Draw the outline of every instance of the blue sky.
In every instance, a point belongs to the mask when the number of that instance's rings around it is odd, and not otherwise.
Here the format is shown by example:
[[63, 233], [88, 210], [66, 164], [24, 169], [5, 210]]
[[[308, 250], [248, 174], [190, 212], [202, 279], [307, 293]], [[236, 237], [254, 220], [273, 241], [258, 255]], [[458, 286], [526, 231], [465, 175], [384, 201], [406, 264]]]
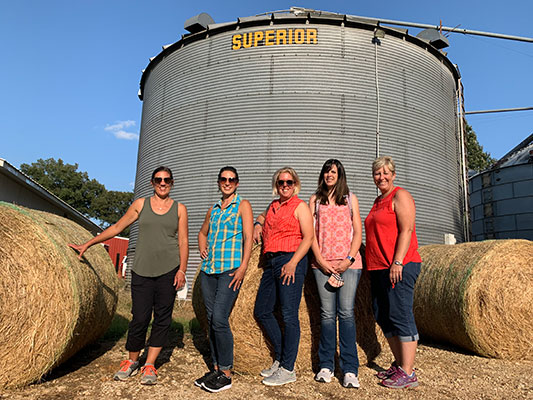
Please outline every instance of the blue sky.
[[[149, 58], [160, 53], [162, 45], [175, 42], [186, 32], [183, 27], [185, 20], [201, 12], [208, 12], [216, 22], [233, 21], [240, 17], [297, 6], [354, 15], [423, 23], [448, 26], [520, 36], [533, 37], [533, 2], [529, 0], [487, 1], [468, 0], [426, 1], [308, 1], [304, 3], [276, 1], [258, 2], [239, 0], [228, 1], [112, 0], [47, 0], [0, 0], [0, 71], [3, 92], [0, 98], [0, 156], [16, 166], [51, 157], [73, 163], [112, 190], [131, 190], [134, 181], [142, 103], [137, 96], [142, 71], [148, 64]], [[466, 111], [533, 106], [533, 43], [517, 42], [451, 33], [447, 57], [459, 66], [465, 88]], [[472, 116], [468, 118], [485, 150], [498, 159], [533, 131], [533, 111]], [[409, 27], [409, 33], [415, 35], [420, 30]]]

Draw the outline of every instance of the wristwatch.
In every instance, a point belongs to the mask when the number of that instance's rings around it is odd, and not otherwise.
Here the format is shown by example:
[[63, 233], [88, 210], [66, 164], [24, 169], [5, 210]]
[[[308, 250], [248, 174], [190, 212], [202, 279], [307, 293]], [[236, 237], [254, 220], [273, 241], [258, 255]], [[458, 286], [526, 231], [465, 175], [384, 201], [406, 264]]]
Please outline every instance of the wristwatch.
[[347, 259], [351, 262], [349, 263], [352, 264], [355, 262], [355, 258], [349, 255], [345, 258]]
[[398, 265], [402, 267], [404, 266], [401, 262], [396, 260], [396, 261], [393, 262], [394, 265]]

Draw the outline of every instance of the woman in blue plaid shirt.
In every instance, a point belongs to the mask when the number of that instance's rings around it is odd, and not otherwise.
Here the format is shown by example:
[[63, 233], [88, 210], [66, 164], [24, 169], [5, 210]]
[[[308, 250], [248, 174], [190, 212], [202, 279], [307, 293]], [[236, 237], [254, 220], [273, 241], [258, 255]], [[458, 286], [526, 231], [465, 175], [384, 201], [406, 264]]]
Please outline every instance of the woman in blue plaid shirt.
[[235, 168], [228, 166], [222, 168], [218, 175], [218, 187], [222, 195], [221, 199], [208, 210], [205, 219], [198, 236], [198, 241], [202, 262], [200, 274], [202, 293], [207, 314], [211, 352], [213, 363], [213, 370], [196, 380], [194, 384], [212, 392], [217, 392], [231, 388], [231, 370], [233, 366], [233, 337], [229, 323], [229, 316], [233, 305], [236, 299], [250, 259], [252, 245], [253, 227], [253, 213], [249, 201], [242, 199], [236, 192], [239, 185], [239, 177]]

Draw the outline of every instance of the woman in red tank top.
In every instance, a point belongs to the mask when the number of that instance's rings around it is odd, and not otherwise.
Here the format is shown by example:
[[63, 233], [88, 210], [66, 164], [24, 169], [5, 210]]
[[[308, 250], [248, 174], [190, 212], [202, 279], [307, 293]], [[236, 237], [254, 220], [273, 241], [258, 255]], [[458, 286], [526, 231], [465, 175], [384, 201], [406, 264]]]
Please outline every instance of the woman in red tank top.
[[[273, 194], [279, 195], [257, 219], [254, 225], [254, 240], [258, 241], [262, 238], [263, 247], [264, 271], [260, 282], [253, 314], [262, 326], [274, 349], [275, 359], [271, 367], [260, 372], [265, 379], [261, 382], [269, 386], [277, 386], [296, 381], [294, 366], [298, 350], [300, 335], [300, 329], [298, 312], [302, 294], [303, 285], [307, 269], [307, 253], [312, 243], [314, 235], [311, 213], [306, 203], [297, 197], [300, 187], [300, 180], [295, 170], [286, 166], [275, 173], [272, 180]], [[279, 302], [284, 325], [283, 334], [274, 313], [274, 306]]]
[[381, 193], [376, 199], [365, 221], [366, 245], [365, 251], [366, 259], [366, 267], [370, 272], [374, 315], [388, 342], [395, 359], [390, 368], [377, 374], [383, 386], [393, 388], [418, 387], [417, 378], [413, 369], [417, 346], [418, 336], [413, 310], [414, 287], [421, 268], [421, 258], [417, 251], [418, 245], [415, 228], [415, 203], [409, 192], [394, 185], [396, 175], [394, 162], [390, 156], [376, 158], [372, 166], [374, 183]]

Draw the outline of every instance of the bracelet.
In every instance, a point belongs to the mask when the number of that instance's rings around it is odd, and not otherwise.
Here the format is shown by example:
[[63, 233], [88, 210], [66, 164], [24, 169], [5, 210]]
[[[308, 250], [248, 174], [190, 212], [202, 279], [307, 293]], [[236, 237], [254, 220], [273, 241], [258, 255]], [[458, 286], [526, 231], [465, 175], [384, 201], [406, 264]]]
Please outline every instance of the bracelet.
[[351, 262], [349, 263], [352, 264], [355, 262], [355, 258], [349, 255], [345, 258], [347, 259]]
[[255, 221], [254, 223], [254, 227], [258, 225], [262, 227], [264, 225], [262, 224], [258, 221]]
[[401, 262], [396, 260], [396, 261], [393, 262], [393, 265], [398, 265], [402, 267], [404, 266]]
[[180, 269], [178, 269], [178, 272], [182, 272], [184, 275], [185, 276], [186, 276], [185, 272]]

